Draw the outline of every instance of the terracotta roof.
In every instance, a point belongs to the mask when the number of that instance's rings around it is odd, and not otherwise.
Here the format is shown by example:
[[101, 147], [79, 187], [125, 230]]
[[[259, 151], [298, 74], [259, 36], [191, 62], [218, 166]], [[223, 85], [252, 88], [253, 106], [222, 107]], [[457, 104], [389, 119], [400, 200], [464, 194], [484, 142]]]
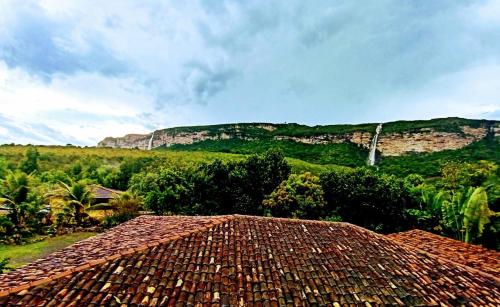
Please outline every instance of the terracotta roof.
[[[121, 230], [130, 240], [125, 246], [136, 240], [150, 243], [120, 254], [115, 254], [95, 264], [40, 282], [35, 278], [30, 286], [5, 291], [5, 283], [0, 284], [4, 290], [0, 299], [0, 305], [16, 304], [25, 305], [175, 305], [202, 306], [256, 305], [260, 306], [349, 304], [396, 305], [436, 305], [440, 303], [451, 305], [469, 304], [498, 306], [500, 302], [500, 282], [467, 267], [443, 260], [430, 254], [417, 251], [384, 236], [350, 224], [243, 216], [207, 217], [203, 218], [183, 217], [158, 217], [144, 216], [120, 226], [120, 231], [114, 229], [93, 240], [99, 243], [123, 245], [118, 235]], [[46, 263], [59, 261], [64, 264], [67, 251], [47, 257]], [[92, 251], [88, 246], [96, 244], [84, 244], [68, 248], [86, 254]], [[170, 224], [170, 231], [160, 230]], [[153, 229], [148, 233], [142, 233], [142, 229]]]
[[449, 238], [444, 237], [421, 230], [416, 229], [409, 231], [387, 235], [392, 239], [398, 242], [423, 251], [444, 259], [473, 268], [500, 278], [500, 253], [496, 251], [487, 249], [480, 246], [469, 244]]

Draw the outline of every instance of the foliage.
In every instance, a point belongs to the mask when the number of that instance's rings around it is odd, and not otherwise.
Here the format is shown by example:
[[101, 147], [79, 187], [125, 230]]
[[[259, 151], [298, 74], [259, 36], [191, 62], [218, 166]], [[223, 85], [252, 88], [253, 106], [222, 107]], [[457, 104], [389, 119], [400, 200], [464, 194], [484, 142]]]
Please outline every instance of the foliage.
[[120, 165], [118, 171], [112, 173], [112, 176], [107, 177], [105, 182], [107, 186], [121, 190], [127, 190], [128, 188], [129, 181], [134, 174], [138, 173], [142, 170], [146, 168], [154, 159], [147, 157], [142, 158], [135, 158], [137, 159], [129, 158], [125, 158], [123, 162]]
[[[443, 178], [445, 190], [423, 183], [411, 189], [410, 192], [418, 203], [418, 207], [407, 210], [408, 215], [413, 219], [413, 225], [419, 228], [448, 235], [465, 242], [484, 242], [488, 247], [498, 249], [498, 241], [497, 237], [499, 230], [496, 223], [498, 214], [488, 208], [488, 189], [495, 190], [497, 186], [491, 184], [487, 188], [463, 185], [466, 183], [478, 183], [477, 179], [469, 180], [476, 177], [473, 172], [467, 172], [465, 176], [460, 175], [461, 170], [471, 167], [471, 165], [446, 165], [442, 172], [447, 175]], [[482, 238], [484, 231], [487, 235], [486, 239]], [[476, 173], [482, 173], [481, 169]], [[491, 219], [495, 223], [490, 223]]]
[[253, 155], [242, 161], [224, 163], [219, 159], [211, 163], [203, 164], [193, 170], [186, 172], [164, 168], [155, 173], [147, 172], [134, 175], [131, 181], [131, 190], [142, 198], [147, 209], [152, 210], [159, 214], [228, 214], [232, 213], [263, 214], [262, 203], [265, 196], [271, 193], [280, 182], [288, 177], [290, 171], [290, 167], [280, 152], [270, 151], [262, 155]]
[[58, 196], [62, 198], [65, 202], [65, 207], [63, 212], [59, 213], [58, 218], [59, 222], [66, 225], [70, 224], [74, 221], [77, 226], [81, 226], [84, 221], [84, 219], [89, 216], [85, 212], [86, 209], [90, 204], [92, 200], [92, 195], [86, 184], [82, 180], [77, 182], [71, 182], [69, 185], [63, 182], [60, 182], [60, 188], [58, 192]]
[[441, 215], [443, 204], [446, 198], [445, 191], [436, 190], [434, 187], [428, 187], [424, 185], [420, 185], [409, 191], [412, 195], [417, 197], [419, 205], [418, 207], [410, 208], [406, 210], [406, 214], [410, 217], [412, 224], [429, 231], [435, 231], [441, 229], [439, 224], [441, 220]]
[[280, 184], [263, 202], [264, 207], [268, 209], [271, 215], [276, 216], [285, 217], [316, 219], [321, 215], [321, 211], [325, 205], [325, 201], [323, 195], [323, 191], [321, 186], [319, 177], [315, 176], [310, 173], [305, 173], [298, 175], [294, 174], [290, 175], [288, 179]]
[[8, 167], [7, 164], [6, 159], [0, 156], [0, 179], [4, 179], [7, 174]]
[[243, 161], [225, 164], [220, 161], [214, 161], [213, 163], [204, 165], [194, 172], [193, 179], [193, 203], [195, 207], [202, 208], [211, 214], [222, 214], [235, 213], [257, 215], [262, 215], [263, 211], [262, 202], [266, 195], [270, 194], [281, 182], [287, 178], [290, 173], [290, 166], [279, 151], [269, 151], [261, 155], [253, 155]]
[[6, 271], [4, 270], [10, 269], [7, 266], [10, 260], [11, 259], [6, 257], [4, 258], [0, 258], [0, 274], [4, 273]]
[[[475, 189], [473, 187], [469, 187], [462, 190], [452, 192], [452, 196], [442, 202], [442, 224], [444, 229], [452, 232], [454, 237], [461, 241], [465, 241], [464, 234], [464, 214], [465, 208], [471, 196]], [[439, 216], [438, 214], [435, 215]]]
[[28, 174], [35, 172], [39, 170], [38, 160], [40, 155], [38, 151], [35, 147], [28, 147], [27, 152], [26, 150], [25, 158], [20, 162], [19, 167], [20, 170]]
[[449, 162], [445, 163], [441, 170], [442, 178], [446, 188], [451, 189], [455, 189], [467, 186], [475, 186], [473, 187], [481, 186], [488, 178], [494, 174], [498, 167], [492, 162], [482, 160], [476, 163], [465, 163]]
[[488, 206], [488, 201], [486, 191], [481, 187], [474, 190], [467, 203], [467, 205], [464, 210], [464, 218], [463, 225], [465, 229], [465, 236], [464, 241], [468, 243], [472, 242], [475, 237], [480, 237], [484, 231], [485, 225], [491, 222], [489, 218], [492, 214]]
[[39, 232], [46, 217], [48, 213], [45, 209], [45, 199], [33, 188], [31, 183], [32, 179], [28, 174], [19, 171], [13, 172], [10, 171], [4, 180], [0, 181], [0, 204], [4, 205], [8, 210], [8, 214], [1, 220], [1, 227], [5, 235], [13, 235], [20, 232], [29, 231]]
[[183, 207], [187, 207], [189, 198], [190, 188], [189, 183], [183, 175], [179, 171], [163, 168], [155, 173], [137, 174], [132, 177], [131, 186], [131, 190], [142, 197], [145, 208], [161, 215], [168, 214], [180, 213]]
[[139, 215], [139, 210], [141, 206], [140, 200], [134, 195], [130, 193], [127, 192], [120, 194], [120, 196], [111, 200], [109, 204], [113, 211], [113, 215], [104, 218], [102, 225], [105, 227], [112, 227], [127, 221]]
[[342, 220], [359, 225], [366, 228], [386, 233], [391, 232], [398, 231], [406, 228], [406, 222], [405, 209], [412, 208], [413, 204], [412, 198], [405, 186], [404, 181], [396, 177], [378, 173], [369, 169], [361, 168], [353, 171], [341, 172], [334, 172], [326, 173], [321, 176], [321, 182], [327, 203], [326, 212], [335, 212], [342, 217]]

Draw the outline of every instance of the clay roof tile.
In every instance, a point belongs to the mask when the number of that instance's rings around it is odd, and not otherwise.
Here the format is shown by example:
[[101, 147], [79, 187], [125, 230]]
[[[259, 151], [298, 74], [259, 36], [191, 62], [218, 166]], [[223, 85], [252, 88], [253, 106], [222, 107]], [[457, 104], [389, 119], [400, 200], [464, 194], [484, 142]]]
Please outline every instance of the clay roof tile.
[[[495, 278], [490, 278], [497, 268], [495, 254], [487, 252], [495, 257], [480, 257], [480, 264], [469, 265], [472, 256], [466, 257], [468, 262], [464, 264], [444, 260], [430, 247], [419, 250], [401, 241], [396, 235], [387, 237], [350, 224], [242, 216], [217, 217], [165, 217], [143, 216], [121, 225], [105, 233], [72, 246], [18, 270], [0, 276], [0, 305], [16, 304], [29, 305], [66, 304], [70, 301], [76, 305], [156, 305], [223, 306], [244, 305], [267, 306], [290, 305], [378, 305], [382, 304], [401, 305], [500, 305], [500, 285]], [[55, 270], [60, 275], [49, 275]], [[32, 284], [25, 282], [28, 276]]]

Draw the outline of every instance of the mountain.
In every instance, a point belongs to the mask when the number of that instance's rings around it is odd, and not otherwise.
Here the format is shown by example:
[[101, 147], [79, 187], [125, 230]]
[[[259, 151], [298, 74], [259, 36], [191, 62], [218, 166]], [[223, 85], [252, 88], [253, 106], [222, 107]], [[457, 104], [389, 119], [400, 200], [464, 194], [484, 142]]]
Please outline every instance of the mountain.
[[[108, 137], [97, 144], [101, 147], [179, 150], [191, 151], [195, 150], [249, 154], [266, 150], [273, 147], [278, 147], [288, 156], [320, 164], [336, 164], [350, 166], [360, 166], [366, 163], [368, 155], [378, 124], [372, 123], [353, 125], [333, 125], [309, 126], [292, 123], [286, 124], [258, 123], [230, 124], [202, 126], [179, 127], [157, 130], [149, 134], [130, 134], [123, 137]], [[399, 121], [383, 123], [374, 149], [379, 160], [428, 154], [460, 150], [479, 144], [487, 139], [494, 141], [487, 144], [490, 151], [484, 158], [489, 159], [491, 154], [495, 155], [495, 149], [490, 146], [497, 146], [500, 134], [500, 121], [467, 119], [461, 118], [438, 118], [440, 119], [409, 121]]]

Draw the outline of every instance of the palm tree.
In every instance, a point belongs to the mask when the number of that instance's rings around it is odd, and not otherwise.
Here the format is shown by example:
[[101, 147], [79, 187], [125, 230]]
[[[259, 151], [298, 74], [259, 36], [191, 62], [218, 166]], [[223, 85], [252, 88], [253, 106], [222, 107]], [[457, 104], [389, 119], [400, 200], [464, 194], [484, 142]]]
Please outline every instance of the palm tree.
[[79, 181], [80, 182], [73, 182], [69, 185], [63, 182], [60, 182], [61, 189], [61, 195], [66, 202], [66, 206], [70, 209], [77, 225], [80, 226], [82, 222], [85, 212], [86, 207], [91, 203], [92, 195], [83, 182]]
[[22, 227], [24, 224], [24, 219], [28, 200], [29, 190], [29, 182], [30, 176], [22, 172], [9, 172], [6, 177], [1, 183], [0, 190], [0, 204], [7, 206], [9, 211], [8, 217], [16, 228]]

